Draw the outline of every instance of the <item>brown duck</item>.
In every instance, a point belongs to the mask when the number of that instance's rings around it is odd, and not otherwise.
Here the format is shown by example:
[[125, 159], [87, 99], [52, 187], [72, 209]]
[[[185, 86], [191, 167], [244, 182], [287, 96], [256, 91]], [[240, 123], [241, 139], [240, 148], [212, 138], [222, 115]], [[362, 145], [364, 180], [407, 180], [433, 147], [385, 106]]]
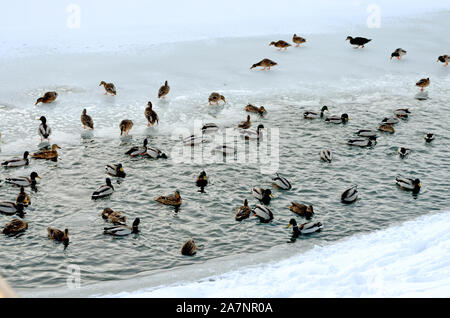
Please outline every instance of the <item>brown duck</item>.
[[253, 105], [249, 104], [245, 107], [245, 111], [255, 113], [259, 113], [257, 114], [262, 115], [267, 112], [265, 108], [263, 106], [259, 107], [259, 108]]
[[296, 47], [299, 47], [301, 43], [306, 43], [306, 39], [302, 37], [298, 36], [295, 34], [294, 33], [292, 41], [295, 43], [296, 43]]
[[247, 118], [247, 120], [242, 122], [238, 124], [238, 128], [247, 129], [251, 127], [250, 115], [248, 115]]
[[68, 237], [69, 232], [68, 229], [65, 229], [64, 232], [58, 229], [49, 227], [48, 226], [47, 230], [49, 238], [57, 241], [62, 242], [65, 244], [68, 244], [69, 240], [69, 235]]
[[53, 143], [51, 150], [42, 150], [36, 153], [32, 154], [32, 157], [36, 159], [40, 159], [55, 160], [58, 158], [58, 153], [56, 149], [61, 149], [58, 145], [54, 144]]
[[9, 222], [3, 227], [2, 233], [8, 235], [13, 235], [21, 232], [26, 230], [28, 227], [27, 221], [26, 223], [25, 221], [18, 219], [14, 219]]
[[168, 81], [165, 81], [165, 84], [162, 86], [160, 88], [158, 92], [158, 98], [162, 98], [164, 99], [167, 94], [168, 94], [170, 90], [170, 86], [168, 85]]
[[239, 207], [236, 209], [235, 220], [237, 221], [241, 221], [250, 217], [251, 211], [250, 207], [248, 205], [248, 201], [246, 198], [244, 201], [244, 205]]
[[102, 212], [102, 218], [116, 225], [123, 224], [127, 223], [126, 222], [126, 216], [122, 215], [122, 213], [121, 212], [113, 211], [113, 210], [109, 208], [105, 208]]
[[32, 205], [31, 204], [31, 199], [28, 193], [26, 193], [23, 186], [21, 186], [20, 191], [16, 199], [16, 204], [21, 204], [24, 206]]
[[218, 93], [214, 92], [212, 93], [211, 93], [208, 99], [209, 105], [212, 105], [214, 103], [218, 105], [220, 100], [223, 100], [224, 103], [226, 103], [225, 97]]
[[81, 122], [83, 125], [85, 130], [87, 127], [92, 130], [94, 129], [94, 123], [92, 117], [88, 115], [87, 115], [86, 111], [87, 113], [86, 109], [83, 109], [81, 117]]
[[314, 213], [313, 210], [313, 206], [309, 205], [309, 206], [295, 202], [291, 202], [291, 206], [289, 208], [291, 211], [300, 216], [305, 217], [308, 219], [312, 217]]
[[430, 84], [430, 79], [428, 78], [422, 78], [424, 79], [420, 79], [416, 84], [416, 86], [417, 86], [421, 88], [421, 91], [423, 91], [426, 86], [427, 88]]
[[149, 127], [158, 123], [159, 122], [159, 118], [157, 114], [152, 108], [152, 104], [149, 100], [148, 105], [145, 110], [145, 116], [148, 122], [147, 125]]
[[381, 131], [391, 133], [391, 134], [395, 133], [395, 130], [393, 126], [391, 125], [393, 124], [383, 124], [381, 125], [380, 125], [378, 129]]
[[133, 125], [134, 125], [132, 120], [125, 119], [120, 122], [119, 127], [121, 131], [121, 137], [124, 133], [126, 136], [128, 135], [130, 130], [132, 129]]
[[263, 67], [262, 71], [263, 70], [270, 70], [270, 68], [276, 65], [277, 65], [277, 63], [269, 59], [266, 58], [257, 63], [252, 65], [253, 66], [249, 69], [252, 69], [256, 67]]
[[156, 201], [165, 205], [178, 206], [180, 206], [182, 203], [182, 199], [180, 195], [179, 191], [175, 191], [174, 195], [165, 196], [161, 196], [155, 199]]
[[43, 97], [38, 98], [35, 104], [36, 105], [40, 103], [51, 103], [57, 99], [58, 93], [56, 92], [46, 92]]
[[197, 248], [196, 243], [195, 245], [194, 239], [190, 238], [187, 242], [186, 241], [183, 245], [181, 249], [181, 253], [182, 255], [191, 256], [195, 255]]
[[280, 51], [284, 48], [286, 51], [288, 47], [292, 45], [287, 42], [282, 40], [280, 40], [276, 42], [272, 41], [269, 45], [269, 46], [273, 46], [272, 45], [278, 48], [279, 52]]
[[107, 95], [108, 93], [112, 95], [116, 95], [116, 89], [114, 84], [112, 83], [106, 83], [105, 81], [101, 81], [100, 85], [98, 86], [102, 86], [103, 84], [105, 91], [106, 91], [104, 95]]

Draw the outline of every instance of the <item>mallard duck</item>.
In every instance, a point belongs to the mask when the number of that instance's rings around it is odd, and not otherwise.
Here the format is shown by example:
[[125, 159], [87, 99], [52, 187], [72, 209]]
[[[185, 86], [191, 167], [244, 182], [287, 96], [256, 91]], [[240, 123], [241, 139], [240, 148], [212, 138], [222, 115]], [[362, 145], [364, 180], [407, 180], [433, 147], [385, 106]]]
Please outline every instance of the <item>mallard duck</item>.
[[56, 241], [63, 242], [66, 246], [69, 242], [69, 233], [68, 229], [66, 229], [63, 231], [60, 230], [55, 228], [49, 227], [48, 226], [47, 231], [48, 235], [50, 239], [52, 239]]
[[403, 147], [399, 147], [398, 149], [398, 153], [401, 158], [405, 158], [406, 156], [410, 154], [410, 149]]
[[5, 202], [0, 202], [0, 214], [13, 215], [15, 214], [22, 215], [24, 210], [24, 206], [22, 204], [18, 204], [18, 203], [3, 201]]
[[358, 139], [348, 140], [347, 143], [348, 145], [353, 146], [366, 147], [370, 147], [374, 146], [377, 142], [377, 140], [375, 136], [372, 136], [367, 139]]
[[28, 160], [29, 152], [27, 151], [25, 151], [22, 158], [15, 158], [2, 162], [2, 166], [6, 167], [4, 168], [19, 167], [24, 166], [29, 164], [29, 158]]
[[236, 149], [234, 146], [224, 145], [219, 145], [215, 147], [214, 147], [211, 152], [216, 154], [218, 153], [224, 155], [222, 156], [232, 155], [236, 153]]
[[101, 81], [100, 85], [98, 86], [102, 86], [103, 84], [105, 91], [106, 91], [104, 95], [107, 95], [108, 93], [112, 95], [116, 95], [116, 89], [114, 84], [112, 83], [106, 83], [105, 81]]
[[355, 46], [355, 48], [359, 48], [360, 47], [364, 48], [365, 44], [366, 44], [372, 40], [362, 37], [356, 37], [354, 38], [350, 36], [349, 36], [345, 39], [350, 41], [350, 44]]
[[291, 184], [287, 179], [279, 175], [279, 173], [276, 173], [276, 177], [272, 179], [274, 182], [274, 186], [279, 189], [286, 190], [290, 190], [292, 189], [292, 185]]
[[391, 59], [395, 57], [399, 60], [403, 57], [402, 56], [406, 55], [407, 51], [404, 50], [400, 48], [397, 49], [391, 54], [391, 58], [389, 59], [393, 60]]
[[395, 118], [396, 117], [391, 117], [389, 118], [385, 117], [381, 122], [381, 124], [388, 124], [393, 125], [399, 123], [399, 119]]
[[320, 156], [321, 160], [322, 160], [329, 163], [332, 161], [332, 152], [330, 150], [326, 149], [325, 150], [321, 150], [320, 152]]
[[158, 98], [162, 98], [165, 99], [165, 96], [169, 93], [170, 89], [170, 86], [168, 85], [168, 81], [165, 81], [165, 84], [162, 86], [160, 88], [158, 92]]
[[256, 113], [262, 116], [267, 112], [264, 106], [259, 107], [259, 108], [253, 105], [249, 104], [245, 107], [245, 111], [249, 112]]
[[280, 51], [284, 48], [286, 51], [288, 47], [292, 45], [287, 42], [283, 40], [279, 40], [276, 42], [272, 41], [269, 45], [269, 46], [273, 46], [272, 45], [278, 48], [279, 52]]
[[3, 234], [8, 235], [14, 235], [24, 231], [28, 228], [28, 223], [22, 220], [18, 219], [14, 219], [4, 225], [2, 232]]
[[243, 121], [238, 124], [238, 128], [245, 129], [247, 129], [251, 127], [250, 115], [248, 115], [246, 121]]
[[192, 135], [183, 139], [183, 143], [185, 146], [189, 146], [193, 147], [202, 143], [206, 142], [206, 140], [201, 136]]
[[259, 219], [261, 223], [266, 223], [270, 222], [274, 218], [273, 214], [271, 210], [265, 206], [263, 206], [258, 204], [252, 209], [253, 215]]
[[212, 105], [214, 103], [218, 105], [221, 99], [225, 104], [226, 102], [225, 97], [218, 93], [214, 92], [212, 93], [211, 93], [208, 99], [209, 105]]
[[193, 238], [192, 238], [185, 242], [181, 248], [181, 254], [187, 256], [192, 256], [196, 254], [197, 246], [195, 243]]
[[87, 127], [92, 130], [94, 129], [94, 124], [93, 120], [91, 116], [87, 115], [87, 110], [85, 109], [83, 109], [81, 117], [81, 122], [83, 125], [84, 129], [88, 128]]
[[130, 157], [145, 156], [147, 151], [148, 140], [146, 137], [143, 142], [143, 146], [135, 146], [128, 150], [125, 154], [132, 156]]
[[291, 206], [289, 207], [290, 211], [291, 211], [300, 216], [305, 217], [308, 219], [312, 217], [314, 213], [312, 204], [311, 206], [310, 204], [309, 206], [295, 202], [291, 202]]
[[272, 193], [270, 189], [257, 188], [253, 188], [252, 191], [253, 196], [259, 200], [261, 202], [267, 205], [269, 205], [271, 200], [273, 197]]
[[395, 133], [395, 130], [393, 126], [391, 125], [393, 124], [386, 124], [388, 123], [380, 125], [378, 129], [381, 131], [391, 133], [391, 134]]
[[404, 108], [406, 109], [398, 109], [394, 111], [394, 114], [399, 118], [407, 118], [409, 113], [412, 113], [408, 110], [410, 109]]
[[105, 208], [102, 212], [102, 218], [109, 221], [114, 224], [119, 225], [119, 224], [122, 225], [126, 223], [126, 216], [122, 215], [122, 213], [117, 211], [114, 211], [110, 208]]
[[241, 206], [236, 209], [235, 220], [237, 221], [241, 221], [245, 219], [249, 218], [251, 211], [250, 207], [248, 205], [248, 201], [249, 200], [245, 199], [243, 205], [244, 206]]
[[450, 61], [450, 56], [448, 55], [442, 55], [444, 56], [439, 56], [437, 62], [440, 62], [445, 63], [444, 66], [448, 66], [448, 65]]
[[5, 178], [5, 182], [8, 183], [13, 184], [17, 186], [24, 186], [22, 187], [35, 186], [36, 184], [36, 178], [39, 178], [40, 180], [40, 176], [35, 172], [30, 173], [30, 177], [19, 177]]
[[145, 110], [145, 116], [148, 122], [147, 125], [149, 127], [158, 123], [159, 122], [159, 118], [157, 114], [152, 108], [152, 104], [149, 100], [148, 105]]
[[323, 227], [322, 223], [320, 222], [312, 223], [314, 222], [305, 223], [298, 226], [296, 221], [295, 219], [291, 219], [287, 227], [288, 229], [292, 224], [293, 228], [293, 237], [297, 237], [303, 234], [308, 234], [316, 232], [319, 232]]
[[215, 132], [219, 130], [219, 127], [214, 123], [205, 123], [201, 129], [203, 134], [211, 133]]
[[57, 99], [58, 93], [56, 92], [46, 92], [43, 97], [38, 98], [35, 104], [36, 105], [38, 105], [40, 103], [51, 103]]
[[45, 116], [41, 116], [39, 119], [41, 122], [40, 127], [39, 125], [38, 133], [41, 138], [41, 142], [45, 139], [49, 139], [49, 137], [51, 134], [51, 128], [47, 125], [47, 121]]
[[92, 199], [96, 199], [103, 198], [109, 196], [114, 192], [114, 188], [111, 182], [110, 178], [106, 178], [106, 184], [101, 186], [94, 191], [92, 195]]
[[174, 195], [162, 196], [159, 197], [155, 199], [158, 202], [167, 205], [176, 206], [180, 206], [182, 203], [182, 199], [179, 191], [175, 191]]
[[257, 63], [252, 65], [251, 69], [258, 67], [263, 67], [262, 71], [263, 70], [270, 70], [270, 68], [277, 65], [277, 63], [269, 59], [266, 58]]
[[144, 155], [150, 158], [155, 159], [166, 159], [168, 158], [167, 155], [160, 150], [156, 148], [152, 147], [148, 147], [146, 152]]
[[377, 132], [373, 130], [369, 129], [362, 129], [355, 133], [359, 136], [364, 137], [375, 137], [377, 136]]
[[120, 225], [115, 226], [111, 227], [105, 227], [104, 230], [104, 234], [106, 234], [116, 236], [126, 236], [131, 234], [135, 234], [139, 232], [139, 228], [138, 227], [140, 223], [140, 218], [136, 218], [133, 222], [132, 226]]
[[264, 125], [260, 124], [259, 124], [256, 130], [257, 131], [246, 129], [241, 129], [239, 130], [241, 137], [242, 137], [246, 140], [251, 140], [249, 139], [256, 140], [260, 140], [264, 137], [263, 136]]
[[126, 174], [121, 163], [117, 163], [119, 164], [109, 164], [105, 166], [106, 172], [109, 175], [114, 177], [125, 178], [126, 176]]
[[323, 118], [324, 116], [324, 112], [329, 110], [327, 106], [323, 106], [321, 109], [320, 113], [312, 111], [305, 111], [303, 114], [304, 118], [306, 119], [310, 119]]
[[18, 204], [22, 205], [26, 207], [26, 206], [31, 205], [31, 199], [29, 195], [29, 194], [26, 193], [23, 186], [22, 186], [18, 195], [16, 198], [16, 204]]
[[428, 78], [422, 78], [424, 79], [420, 79], [416, 84], [416, 86], [420, 87], [422, 92], [423, 90], [424, 92], [425, 87], [428, 87], [430, 84], [430, 79]]
[[208, 181], [207, 176], [205, 171], [202, 171], [198, 177], [196, 181], [196, 186], [200, 188], [200, 192], [203, 193], [204, 193], [204, 188], [208, 185]]
[[32, 153], [32, 158], [38, 159], [57, 160], [58, 156], [58, 154], [57, 149], [61, 149], [58, 145], [54, 144], [53, 143], [51, 150], [42, 150], [33, 154]]
[[306, 39], [302, 37], [298, 36], [295, 34], [294, 33], [292, 40], [295, 44], [296, 42], [296, 47], [299, 47], [301, 43], [306, 43]]
[[130, 130], [132, 129], [133, 125], [134, 125], [132, 120], [131, 120], [126, 119], [121, 121], [119, 127], [121, 131], [121, 136], [125, 133], [126, 136], [128, 136]]
[[341, 201], [344, 203], [352, 203], [356, 201], [358, 197], [357, 185], [355, 185], [348, 189], [343, 192], [341, 196]]
[[350, 119], [348, 115], [348, 114], [345, 113], [340, 116], [338, 116], [334, 115], [329, 117], [325, 119], [325, 121], [330, 123], [339, 124], [343, 123], [343, 124], [347, 123]]
[[407, 191], [411, 191], [415, 194], [419, 193], [421, 188], [421, 184], [420, 179], [416, 178], [417, 179], [407, 178], [406, 178], [398, 176], [397, 178], [396, 176], [396, 184], [402, 189]]
[[426, 134], [425, 134], [424, 138], [426, 142], [430, 142], [434, 140], [435, 139], [435, 135], [432, 133], [428, 133]]

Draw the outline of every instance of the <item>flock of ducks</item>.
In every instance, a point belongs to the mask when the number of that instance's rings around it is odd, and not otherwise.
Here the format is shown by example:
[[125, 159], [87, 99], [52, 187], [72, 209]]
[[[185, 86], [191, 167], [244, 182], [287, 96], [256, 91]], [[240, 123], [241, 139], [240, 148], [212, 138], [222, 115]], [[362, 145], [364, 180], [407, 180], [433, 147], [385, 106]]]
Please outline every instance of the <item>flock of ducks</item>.
[[[31, 204], [30, 195], [24, 191], [27, 186], [36, 191], [37, 180], [41, 178], [35, 171], [27, 177], [11, 177], [5, 179], [5, 183], [11, 184], [20, 188], [15, 202], [0, 202], [0, 213], [19, 216], [6, 224], [1, 232], [8, 235], [14, 235], [28, 229], [28, 223], [23, 220], [25, 214], [24, 209]], [[268, 223], [275, 217], [269, 207], [273, 195], [270, 189], [256, 187], [250, 192], [260, 202], [251, 209], [247, 199], [236, 209], [235, 220], [240, 222], [252, 216], [259, 218], [261, 223]], [[104, 234], [116, 236], [125, 236], [139, 232], [140, 219], [136, 217], [131, 226], [126, 225], [127, 218], [123, 213], [106, 207], [100, 216], [113, 226], [104, 227]], [[41, 146], [39, 151], [30, 156], [35, 159], [57, 160], [59, 146], [54, 144], [50, 147], [49, 137], [53, 134], [45, 116], [41, 116], [38, 134], [41, 140]], [[328, 116], [329, 108], [325, 105], [318, 111], [305, 111], [302, 116], [307, 120], [321, 120], [330, 124], [346, 124], [350, 119], [347, 113]], [[135, 146], [128, 150], [125, 154], [131, 157], [147, 157], [155, 159], [164, 159], [168, 158], [161, 150], [148, 146], [148, 140], [144, 139], [142, 146]], [[410, 115], [410, 111], [406, 108], [394, 110], [394, 116], [383, 118], [378, 127], [379, 131], [392, 134], [396, 131], [393, 126]], [[348, 146], [373, 147], [377, 141], [377, 130], [363, 129], [356, 132], [360, 138], [347, 140]], [[301, 235], [320, 231], [323, 227], [322, 222], [307, 222], [299, 225], [293, 217], [287, 227], [293, 226], [292, 237], [296, 238]], [[263, 125], [259, 124], [255, 131], [248, 129], [252, 126], [250, 114], [245, 121], [240, 122], [237, 126], [246, 140], [253, 139], [258, 140], [262, 137]], [[401, 189], [411, 191], [415, 194], [419, 193], [421, 186], [419, 178], [407, 178], [398, 176], [395, 181]], [[310, 220], [314, 214], [313, 206], [292, 201], [289, 209], [298, 216]], [[115, 190], [110, 178], [106, 178], [104, 183], [93, 192], [91, 198], [95, 200], [111, 196]], [[154, 201], [179, 208], [183, 201], [178, 189], [173, 194], [157, 197]], [[22, 158], [13, 158], [0, 163], [4, 168], [11, 168], [26, 166], [30, 165], [29, 152], [25, 151]], [[47, 227], [48, 238], [67, 244], [69, 243], [69, 231]], [[105, 165], [107, 175], [117, 178], [126, 178], [122, 163]], [[358, 198], [357, 184], [342, 192], [341, 201], [346, 204], [354, 203]], [[148, 127], [159, 124], [159, 118], [149, 101], [144, 112]], [[273, 187], [287, 192], [293, 188], [288, 180], [277, 173], [273, 179]], [[192, 237], [182, 245], [181, 251], [182, 255], [194, 255], [198, 249]], [[35, 105], [53, 103], [58, 97], [58, 92], [48, 92], [36, 100]], [[364, 48], [372, 39], [348, 36], [346, 40], [356, 48]], [[83, 109], [80, 120], [85, 130], [94, 130], [93, 118], [87, 114], [87, 110]], [[194, 183], [203, 194], [208, 184], [206, 172], [202, 171]], [[208, 98], [209, 105], [218, 105], [226, 102], [225, 96], [213, 91]], [[132, 120], [124, 119], [119, 123], [120, 135], [128, 135], [134, 124]], [[278, 64], [266, 58], [252, 65], [250, 69], [260, 67], [264, 70], [269, 70]], [[247, 112], [262, 116], [268, 112], [263, 106], [258, 107], [250, 104], [243, 109]], [[118, 93], [114, 84], [101, 81], [99, 86], [103, 86], [106, 95], [114, 96]], [[322, 149], [319, 154], [322, 161], [330, 163], [333, 157], [330, 149]], [[286, 50], [292, 45], [282, 39], [268, 44], [282, 50]], [[163, 99], [170, 93], [170, 87], [166, 81], [158, 91], [158, 97]], [[430, 85], [430, 78], [419, 79], [416, 85], [422, 91]], [[218, 131], [218, 126], [213, 123], [203, 125], [202, 133]], [[396, 57], [399, 61], [408, 51], [398, 48], [391, 55], [391, 60]], [[292, 42], [298, 47], [307, 42], [305, 38], [293, 34]], [[411, 150], [401, 146], [398, 150], [399, 157], [405, 158]], [[191, 146], [198, 145], [198, 140], [192, 135], [184, 143]], [[450, 60], [448, 55], [438, 56], [438, 61], [447, 66]], [[436, 137], [431, 133], [426, 133], [425, 142], [431, 142]], [[227, 149], [223, 146], [220, 150], [226, 155]]]

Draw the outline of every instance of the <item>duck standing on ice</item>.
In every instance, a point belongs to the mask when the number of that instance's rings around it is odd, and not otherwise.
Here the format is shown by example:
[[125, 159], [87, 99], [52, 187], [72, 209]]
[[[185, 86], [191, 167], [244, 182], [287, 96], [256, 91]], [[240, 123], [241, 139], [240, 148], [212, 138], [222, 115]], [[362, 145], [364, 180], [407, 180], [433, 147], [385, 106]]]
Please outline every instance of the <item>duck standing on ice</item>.
[[448, 66], [448, 65], [450, 61], [450, 56], [448, 55], [442, 55], [444, 56], [439, 56], [437, 62], [441, 62], [444, 63], [444, 66]]
[[288, 47], [292, 45], [287, 42], [282, 40], [280, 40], [276, 42], [273, 41], [268, 45], [271, 46], [273, 45], [278, 48], [278, 51], [280, 51], [284, 48], [286, 51]]
[[356, 37], [354, 38], [350, 36], [348, 36], [346, 40], [349, 40], [351, 45], [354, 45], [356, 49], [357, 48], [361, 47], [364, 48], [365, 44], [366, 44], [372, 40], [362, 37]]
[[56, 92], [46, 92], [43, 97], [38, 98], [35, 104], [36, 105], [38, 105], [40, 103], [51, 103], [55, 101], [58, 95], [58, 93]]
[[422, 78], [424, 79], [420, 79], [416, 84], [416, 86], [420, 87], [422, 92], [423, 90], [424, 92], [425, 87], [428, 87], [430, 84], [430, 79], [428, 78]]
[[102, 86], [103, 84], [105, 91], [106, 91], [104, 95], [107, 95], [108, 93], [114, 96], [116, 95], [116, 89], [114, 84], [112, 83], [106, 83], [105, 81], [101, 81], [100, 85], [98, 86]]
[[296, 47], [299, 47], [301, 43], [306, 43], [306, 39], [302, 37], [298, 36], [295, 34], [294, 33], [292, 40], [295, 44], [296, 42]]
[[396, 57], [398, 61], [399, 60], [403, 57], [402, 56], [406, 55], [407, 51], [400, 48], [397, 49], [391, 54], [391, 58], [390, 58], [392, 61], [392, 58]]
[[253, 66], [249, 69], [252, 69], [256, 67], [263, 67], [262, 71], [263, 70], [270, 70], [270, 68], [276, 65], [277, 65], [277, 63], [269, 59], [266, 58], [257, 63], [252, 65]]

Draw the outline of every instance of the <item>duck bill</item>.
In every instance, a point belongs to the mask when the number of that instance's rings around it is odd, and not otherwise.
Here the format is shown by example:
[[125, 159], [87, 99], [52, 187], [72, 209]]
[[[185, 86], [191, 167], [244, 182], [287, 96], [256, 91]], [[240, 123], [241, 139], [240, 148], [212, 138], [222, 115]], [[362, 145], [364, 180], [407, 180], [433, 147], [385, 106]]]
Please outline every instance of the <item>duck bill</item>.
[[291, 224], [288, 224], [286, 228], [290, 228]]
[[270, 197], [273, 198], [274, 197], [273, 194], [270, 194]]

